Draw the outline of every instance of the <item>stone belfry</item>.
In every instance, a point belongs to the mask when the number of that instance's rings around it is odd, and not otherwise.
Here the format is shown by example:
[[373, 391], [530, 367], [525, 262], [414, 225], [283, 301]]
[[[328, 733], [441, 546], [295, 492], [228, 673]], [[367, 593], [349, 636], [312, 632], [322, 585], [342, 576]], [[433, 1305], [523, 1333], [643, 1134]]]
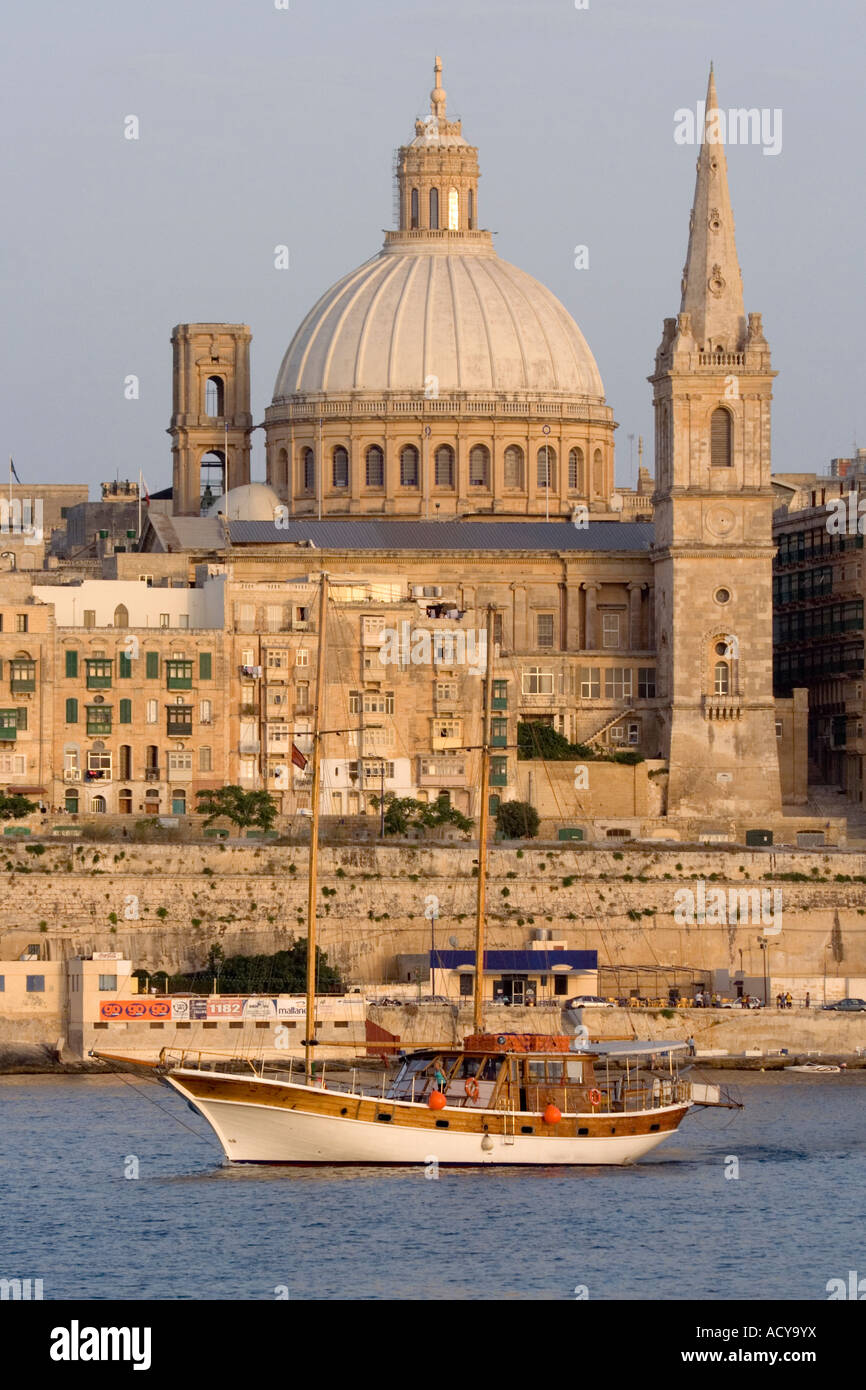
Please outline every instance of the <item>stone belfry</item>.
[[477, 197], [479, 170], [477, 148], [469, 145], [461, 134], [462, 121], [448, 121], [446, 114], [446, 93], [441, 86], [442, 60], [437, 55], [434, 67], [434, 86], [430, 94], [431, 108], [429, 116], [415, 121], [415, 140], [398, 151], [397, 170], [401, 231], [416, 231], [422, 234], [439, 231], [465, 232], [478, 229]]
[[173, 355], [173, 410], [169, 432], [172, 438], [173, 474], [173, 513], [179, 515], [197, 515], [224, 491], [250, 482], [250, 434], [251, 430], [249, 348], [252, 334], [246, 324], [192, 323], [176, 325], [171, 336]]
[[666, 320], [653, 374], [656, 470], [654, 559], [656, 627], [659, 644], [658, 692], [664, 704], [666, 755], [670, 764], [668, 814], [675, 816], [766, 816], [781, 812], [781, 799], [772, 679], [772, 511], [770, 424], [773, 373], [759, 313], [745, 315], [724, 148], [717, 140], [715, 81], [711, 67], [679, 315]]

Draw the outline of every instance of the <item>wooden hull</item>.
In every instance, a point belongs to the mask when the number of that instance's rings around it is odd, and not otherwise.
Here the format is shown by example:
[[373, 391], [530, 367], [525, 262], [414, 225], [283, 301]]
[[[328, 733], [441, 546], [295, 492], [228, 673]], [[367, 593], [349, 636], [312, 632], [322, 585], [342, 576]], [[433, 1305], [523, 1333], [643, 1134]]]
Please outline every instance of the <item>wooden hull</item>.
[[643, 1158], [675, 1130], [691, 1107], [683, 1102], [647, 1111], [564, 1116], [558, 1125], [547, 1125], [540, 1114], [501, 1112], [450, 1106], [434, 1112], [425, 1105], [351, 1095], [292, 1083], [206, 1074], [178, 1068], [164, 1077], [168, 1084], [192, 1104], [212, 1127], [230, 1163], [269, 1164], [423, 1165], [435, 1162], [441, 1165], [626, 1165]]

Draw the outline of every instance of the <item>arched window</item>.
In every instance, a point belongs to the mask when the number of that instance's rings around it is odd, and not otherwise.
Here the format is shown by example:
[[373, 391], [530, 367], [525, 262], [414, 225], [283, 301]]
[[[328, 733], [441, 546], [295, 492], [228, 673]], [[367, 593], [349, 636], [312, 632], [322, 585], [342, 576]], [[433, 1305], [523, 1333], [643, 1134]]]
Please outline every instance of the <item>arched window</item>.
[[106, 811], [106, 799], [101, 795], [97, 795], [91, 799], [91, 813], [104, 814]]
[[711, 417], [710, 461], [712, 467], [732, 466], [732, 424], [730, 412], [722, 408], [718, 408], [713, 413]]
[[439, 196], [438, 189], [432, 188], [429, 195], [429, 225], [431, 229], [439, 229]]
[[728, 695], [730, 692], [730, 669], [727, 661], [719, 661], [715, 664], [714, 671], [714, 693], [717, 695]]
[[347, 449], [342, 446], [338, 446], [333, 449], [332, 460], [332, 482], [334, 488], [349, 488], [349, 461]]
[[288, 468], [288, 454], [286, 448], [281, 448], [278, 453], [277, 458], [277, 475], [274, 481], [277, 484], [283, 484], [288, 492], [289, 483]]
[[419, 225], [419, 195], [417, 187], [411, 190], [410, 228], [417, 229]]
[[132, 747], [129, 745], [121, 745], [119, 751], [119, 774], [120, 780], [124, 781], [131, 780], [132, 776]]
[[209, 417], [222, 417], [224, 413], [224, 381], [218, 377], [212, 376], [207, 379], [205, 389], [205, 414]]
[[468, 216], [467, 220], [469, 230], [474, 229], [474, 192], [470, 189], [468, 193], [468, 201], [467, 206]]
[[419, 483], [419, 451], [414, 445], [405, 445], [400, 451], [400, 484], [404, 487], [417, 487]]
[[490, 456], [488, 448], [484, 445], [476, 445], [470, 450], [469, 461], [469, 486], [489, 488], [489, 466]]
[[454, 488], [454, 452], [450, 445], [441, 445], [436, 449], [434, 463], [434, 472], [435, 486], [443, 488]]
[[452, 187], [448, 193], [448, 226], [449, 230], [459, 230], [459, 198], [457, 189]]
[[225, 456], [222, 450], [214, 449], [206, 452], [202, 457], [200, 467], [201, 507], [203, 513], [218, 498], [225, 493]]
[[114, 628], [125, 628], [129, 626], [129, 616], [127, 607], [121, 603], [115, 608], [113, 622]]
[[306, 447], [300, 450], [299, 469], [299, 484], [302, 491], [310, 493], [315, 490], [315, 460], [313, 448]]
[[365, 458], [366, 466], [366, 486], [373, 488], [382, 488], [384, 484], [384, 456], [383, 451], [379, 446], [373, 445], [367, 449]]
[[539, 488], [548, 489], [555, 489], [555, 474], [556, 454], [554, 448], [549, 445], [545, 445], [538, 449], [537, 458], [537, 483]]
[[509, 445], [506, 449], [504, 455], [504, 487], [522, 489], [524, 485], [524, 457], [522, 447], [515, 445]]
[[593, 488], [595, 496], [603, 496], [605, 490], [604, 485], [604, 474], [603, 457], [601, 449], [596, 449], [593, 456]]
[[576, 447], [569, 450], [568, 469], [568, 486], [570, 491], [583, 491], [583, 476], [584, 462], [583, 449]]

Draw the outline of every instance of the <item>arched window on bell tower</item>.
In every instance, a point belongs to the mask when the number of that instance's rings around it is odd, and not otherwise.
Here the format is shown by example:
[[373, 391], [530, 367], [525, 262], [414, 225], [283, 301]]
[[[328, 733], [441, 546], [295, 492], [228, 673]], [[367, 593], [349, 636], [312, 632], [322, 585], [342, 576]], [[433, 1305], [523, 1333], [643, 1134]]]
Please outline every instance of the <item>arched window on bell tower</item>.
[[457, 188], [451, 187], [448, 193], [448, 230], [459, 230], [459, 197]]
[[435, 230], [439, 229], [439, 193], [437, 188], [431, 188], [429, 195], [429, 223], [430, 229]]
[[473, 230], [475, 226], [474, 203], [474, 193], [472, 189], [468, 190], [467, 212], [467, 223], [468, 229]]
[[411, 200], [410, 225], [411, 229], [418, 229], [419, 225], [419, 192], [417, 188], [411, 189]]
[[207, 379], [205, 389], [205, 414], [212, 418], [219, 418], [225, 415], [224, 402], [224, 381], [221, 377], [212, 376]]
[[710, 425], [710, 461], [712, 467], [732, 467], [732, 422], [730, 412], [720, 407], [712, 413]]

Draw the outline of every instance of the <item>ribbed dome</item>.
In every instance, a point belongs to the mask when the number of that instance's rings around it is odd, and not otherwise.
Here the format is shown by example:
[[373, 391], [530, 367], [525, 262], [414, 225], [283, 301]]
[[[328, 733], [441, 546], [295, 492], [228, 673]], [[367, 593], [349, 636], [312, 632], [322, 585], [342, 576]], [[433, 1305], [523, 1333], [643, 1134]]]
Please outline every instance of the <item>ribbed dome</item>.
[[227, 494], [217, 497], [206, 512], [206, 516], [215, 516], [221, 513], [230, 521], [274, 521], [276, 513], [275, 509], [281, 505], [279, 495], [266, 483], [251, 483], [232, 488]]
[[603, 400], [604, 390], [596, 362], [577, 324], [548, 288], [497, 256], [485, 235], [434, 234], [406, 241], [397, 233], [381, 253], [341, 279], [321, 297], [300, 326], [285, 355], [275, 384], [275, 402], [299, 393], [423, 392], [431, 376], [437, 379], [438, 392], [557, 394]]

